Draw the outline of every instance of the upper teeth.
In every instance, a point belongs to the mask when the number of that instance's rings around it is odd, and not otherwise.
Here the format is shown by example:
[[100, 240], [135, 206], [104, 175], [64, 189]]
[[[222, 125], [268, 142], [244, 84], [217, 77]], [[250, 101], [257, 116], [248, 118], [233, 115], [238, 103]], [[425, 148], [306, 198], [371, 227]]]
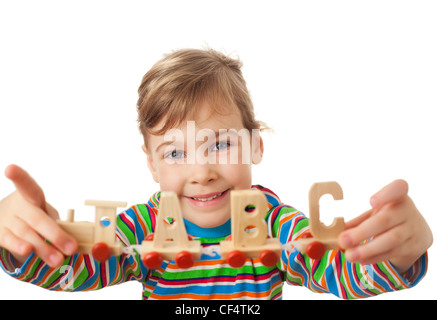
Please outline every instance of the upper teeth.
[[199, 198], [191, 197], [195, 200], [202, 201], [209, 201], [218, 197], [221, 196], [223, 192], [218, 194], [217, 194], [208, 198]]

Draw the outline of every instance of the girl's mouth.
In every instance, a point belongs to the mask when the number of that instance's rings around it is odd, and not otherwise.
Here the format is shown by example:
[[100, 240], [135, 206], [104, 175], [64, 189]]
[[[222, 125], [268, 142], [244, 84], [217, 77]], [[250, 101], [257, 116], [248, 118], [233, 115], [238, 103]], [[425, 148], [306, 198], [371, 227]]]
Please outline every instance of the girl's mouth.
[[190, 197], [194, 200], [201, 201], [209, 201], [221, 196], [225, 191], [223, 192], [221, 192], [217, 194], [207, 197]]
[[192, 197], [186, 197], [192, 205], [203, 207], [209, 206], [213, 206], [216, 205], [224, 199], [229, 192], [230, 189], [228, 189], [222, 192], [205, 194], [201, 195], [196, 195]]

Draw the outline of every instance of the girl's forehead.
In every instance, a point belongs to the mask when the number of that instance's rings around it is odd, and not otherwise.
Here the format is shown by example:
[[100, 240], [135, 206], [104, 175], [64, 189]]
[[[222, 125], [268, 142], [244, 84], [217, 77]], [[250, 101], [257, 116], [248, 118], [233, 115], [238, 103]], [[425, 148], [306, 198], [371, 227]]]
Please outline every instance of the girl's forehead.
[[211, 129], [220, 129], [235, 128], [236, 126], [241, 127], [243, 126], [243, 123], [241, 115], [239, 111], [236, 107], [231, 107], [216, 109], [211, 107], [207, 108], [200, 108], [199, 112], [193, 117], [192, 121], [195, 121], [199, 127], [208, 128], [206, 127], [211, 126]]
[[[162, 146], [174, 144], [184, 144], [188, 143], [192, 140], [193, 145], [195, 145], [199, 139], [203, 141], [207, 137], [217, 137], [221, 135], [239, 131], [244, 128], [244, 127], [241, 115], [237, 108], [227, 108], [227, 110], [223, 108], [219, 111], [213, 109], [206, 106], [203, 108], [199, 108], [199, 112], [194, 117], [188, 117], [179, 123], [178, 125], [168, 129], [164, 132], [159, 134], [152, 134], [148, 135], [148, 150], [157, 152]], [[165, 125], [165, 121], [164, 123], [160, 125]]]
[[[187, 128], [188, 123], [195, 122], [196, 128], [203, 129], [212, 129], [210, 130], [228, 129], [232, 128], [237, 129], [243, 128], [243, 122], [241, 114], [237, 107], [233, 105], [222, 105], [219, 107], [206, 101], [199, 104], [195, 110], [195, 111], [188, 115], [183, 119], [182, 119], [174, 126], [168, 129], [170, 130], [175, 129], [181, 129]], [[167, 124], [167, 117], [164, 117], [156, 127], [156, 129], [161, 129]]]

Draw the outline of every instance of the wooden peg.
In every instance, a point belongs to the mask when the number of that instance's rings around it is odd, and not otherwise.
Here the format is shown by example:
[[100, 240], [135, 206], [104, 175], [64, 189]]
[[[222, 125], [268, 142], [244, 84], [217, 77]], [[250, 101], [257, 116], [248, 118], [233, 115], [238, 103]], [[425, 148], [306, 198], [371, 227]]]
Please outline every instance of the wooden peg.
[[67, 213], [67, 217], [66, 221], [69, 222], [74, 222], [74, 209], [69, 209]]

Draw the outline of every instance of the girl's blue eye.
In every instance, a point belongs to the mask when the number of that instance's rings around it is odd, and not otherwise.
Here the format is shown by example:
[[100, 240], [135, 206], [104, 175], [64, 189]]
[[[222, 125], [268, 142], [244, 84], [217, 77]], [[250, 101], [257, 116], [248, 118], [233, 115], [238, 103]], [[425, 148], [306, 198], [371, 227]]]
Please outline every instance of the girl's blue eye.
[[175, 159], [179, 159], [184, 158], [185, 155], [183, 151], [174, 150], [170, 152], [168, 152], [165, 156], [165, 158]]
[[226, 141], [221, 141], [223, 142], [218, 142], [213, 146], [213, 150], [211, 151], [218, 151], [226, 149], [230, 146], [230, 143]]

